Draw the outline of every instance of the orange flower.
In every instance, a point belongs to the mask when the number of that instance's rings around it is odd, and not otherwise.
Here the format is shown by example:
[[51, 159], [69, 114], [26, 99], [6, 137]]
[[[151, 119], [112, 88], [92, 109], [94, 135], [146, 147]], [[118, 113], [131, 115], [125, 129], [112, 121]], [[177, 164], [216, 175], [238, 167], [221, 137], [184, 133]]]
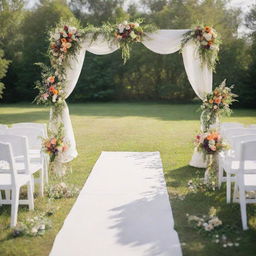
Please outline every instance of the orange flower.
[[207, 136], [207, 140], [211, 140], [218, 139], [219, 135], [217, 132], [213, 132]]
[[62, 38], [61, 41], [62, 43], [66, 43], [68, 41], [64, 38]]
[[54, 92], [52, 93], [57, 95], [58, 94], [58, 90], [56, 89], [55, 89], [52, 91]]
[[211, 33], [211, 29], [212, 30], [210, 26], [205, 26], [204, 30], [208, 33]]
[[68, 33], [68, 37], [72, 37], [73, 34], [72, 33]]
[[209, 103], [212, 104], [213, 102], [212, 98], [211, 100], [210, 98]]
[[48, 82], [53, 83], [54, 83], [55, 79], [55, 77], [53, 76], [51, 76], [48, 78]]
[[221, 102], [221, 98], [219, 97], [214, 100], [214, 101], [216, 104], [220, 104]]

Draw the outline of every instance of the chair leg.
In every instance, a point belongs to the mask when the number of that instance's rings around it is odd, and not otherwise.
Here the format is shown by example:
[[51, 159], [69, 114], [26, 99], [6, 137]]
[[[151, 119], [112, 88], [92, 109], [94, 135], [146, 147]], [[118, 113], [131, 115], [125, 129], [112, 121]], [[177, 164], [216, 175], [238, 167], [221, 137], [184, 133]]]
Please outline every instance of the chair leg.
[[0, 189], [0, 206], [2, 206], [2, 193]]
[[227, 173], [226, 180], [227, 178], [226, 185], [226, 197], [227, 203], [230, 203], [231, 199], [231, 177], [230, 173]]
[[40, 192], [39, 192], [42, 197], [44, 196], [44, 174], [43, 167], [40, 171], [40, 176], [39, 180], [40, 178], [39, 182], [40, 184], [39, 183], [40, 188]]
[[238, 196], [238, 188], [236, 180], [234, 186], [233, 198], [233, 202], [235, 202]]
[[246, 201], [245, 194], [244, 190], [239, 189], [239, 193], [240, 207], [241, 212], [242, 224], [243, 230], [247, 230], [248, 229], [247, 220], [246, 205]]
[[30, 181], [27, 186], [27, 193], [29, 205], [29, 210], [34, 210], [34, 202], [33, 189], [32, 182]]
[[17, 223], [18, 208], [19, 204], [19, 192], [20, 188], [16, 188], [12, 190], [12, 197], [11, 214], [11, 227], [15, 227]]
[[222, 183], [223, 177], [223, 168], [221, 162], [222, 161], [219, 161], [219, 165], [218, 172], [219, 170], [218, 177], [218, 187], [220, 188]]

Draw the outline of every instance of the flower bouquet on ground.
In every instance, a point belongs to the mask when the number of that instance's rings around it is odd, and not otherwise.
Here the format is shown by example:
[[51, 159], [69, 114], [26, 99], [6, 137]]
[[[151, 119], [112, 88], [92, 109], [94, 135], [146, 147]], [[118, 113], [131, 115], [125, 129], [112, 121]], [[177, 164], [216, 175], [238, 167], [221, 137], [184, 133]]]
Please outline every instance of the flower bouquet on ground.
[[202, 121], [206, 130], [207, 130], [211, 127], [210, 126], [214, 124], [218, 118], [218, 117], [225, 116], [229, 116], [232, 112], [230, 108], [232, 104], [236, 99], [237, 95], [232, 93], [231, 90], [232, 90], [234, 86], [228, 87], [226, 85], [226, 80], [224, 80], [219, 86], [214, 89], [211, 93], [207, 94], [201, 106], [202, 114]]
[[213, 130], [214, 131], [210, 131], [203, 133], [201, 133], [197, 135], [195, 141], [196, 149], [199, 151], [203, 152], [203, 154], [205, 158], [206, 161], [207, 159], [207, 168], [205, 174], [205, 182], [208, 183], [209, 178], [211, 174], [209, 173], [213, 170], [216, 170], [217, 162], [216, 157], [217, 153], [218, 153], [224, 150], [228, 149], [228, 145], [224, 142], [222, 137], [221, 136], [217, 131]]
[[209, 26], [197, 25], [191, 30], [185, 34], [183, 39], [182, 41], [182, 45], [181, 49], [183, 48], [188, 41], [192, 40], [196, 43], [197, 47], [197, 50], [202, 64], [206, 63], [210, 69], [216, 70], [215, 69], [216, 64], [218, 60], [218, 57], [219, 47], [221, 43], [220, 39], [215, 29]]

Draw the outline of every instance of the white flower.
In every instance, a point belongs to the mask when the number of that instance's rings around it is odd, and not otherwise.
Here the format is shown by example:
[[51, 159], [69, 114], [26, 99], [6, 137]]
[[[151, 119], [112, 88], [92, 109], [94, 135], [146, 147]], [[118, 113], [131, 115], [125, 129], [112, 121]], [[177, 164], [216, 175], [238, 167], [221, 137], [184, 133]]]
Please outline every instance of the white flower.
[[234, 243], [234, 244], [237, 248], [239, 245], [239, 243]]
[[64, 36], [62, 37], [67, 37], [68, 36], [66, 32], [64, 31], [62, 35]]
[[212, 39], [212, 34], [210, 33], [203, 33], [203, 37], [208, 41], [211, 41]]
[[230, 247], [234, 246], [233, 245], [232, 241], [231, 243], [230, 241], [227, 245]]
[[77, 29], [74, 27], [69, 27], [69, 30], [68, 28], [69, 33], [73, 33], [72, 34], [76, 33]]
[[52, 102], [54, 102], [55, 104], [57, 97], [57, 95], [55, 93], [52, 98]]
[[216, 238], [215, 243], [219, 243], [219, 239], [217, 239]]
[[56, 33], [53, 35], [53, 39], [56, 41], [60, 39], [60, 34], [58, 33]]
[[124, 20], [123, 25], [127, 25], [128, 23], [129, 22], [125, 21]]
[[119, 32], [122, 33], [124, 32], [125, 26], [123, 24], [119, 24], [118, 27]]
[[210, 231], [214, 229], [213, 225], [211, 224], [207, 224], [209, 225], [205, 226], [205, 231]]
[[130, 26], [128, 25], [124, 27], [126, 28], [124, 29], [129, 30], [130, 28]]
[[38, 231], [34, 226], [31, 230], [32, 235], [33, 234], [36, 234]]
[[139, 27], [139, 23], [134, 23], [134, 27], [136, 28]]

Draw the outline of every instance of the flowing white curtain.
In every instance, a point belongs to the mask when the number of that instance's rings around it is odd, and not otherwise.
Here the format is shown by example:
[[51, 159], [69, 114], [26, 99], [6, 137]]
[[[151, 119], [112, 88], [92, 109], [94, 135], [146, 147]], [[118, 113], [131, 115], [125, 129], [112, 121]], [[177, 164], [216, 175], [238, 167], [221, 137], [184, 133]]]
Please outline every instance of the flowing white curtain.
[[[190, 42], [184, 47], [182, 52], [183, 60], [188, 79], [197, 96], [202, 99], [208, 93], [212, 90], [212, 70], [207, 67], [206, 65], [202, 66], [194, 43]], [[84, 59], [86, 51], [88, 51], [94, 54], [102, 55], [111, 53], [115, 51], [119, 48], [118, 45], [112, 44], [105, 40], [101, 35], [96, 40], [92, 41], [90, 36], [84, 41], [81, 48], [76, 56], [71, 58], [66, 68], [66, 89], [65, 87], [66, 99], [71, 94], [77, 82], [82, 69]], [[142, 43], [150, 50], [159, 54], [169, 54], [180, 50], [183, 36], [188, 30], [159, 30], [155, 32], [148, 34]], [[61, 158], [61, 162], [68, 162], [77, 156], [76, 145], [72, 126], [67, 105], [66, 104], [62, 113], [62, 117], [65, 133], [65, 138], [69, 143], [69, 149], [65, 152]], [[201, 167], [203, 163], [202, 156], [197, 159], [198, 164], [194, 162], [193, 166]]]

